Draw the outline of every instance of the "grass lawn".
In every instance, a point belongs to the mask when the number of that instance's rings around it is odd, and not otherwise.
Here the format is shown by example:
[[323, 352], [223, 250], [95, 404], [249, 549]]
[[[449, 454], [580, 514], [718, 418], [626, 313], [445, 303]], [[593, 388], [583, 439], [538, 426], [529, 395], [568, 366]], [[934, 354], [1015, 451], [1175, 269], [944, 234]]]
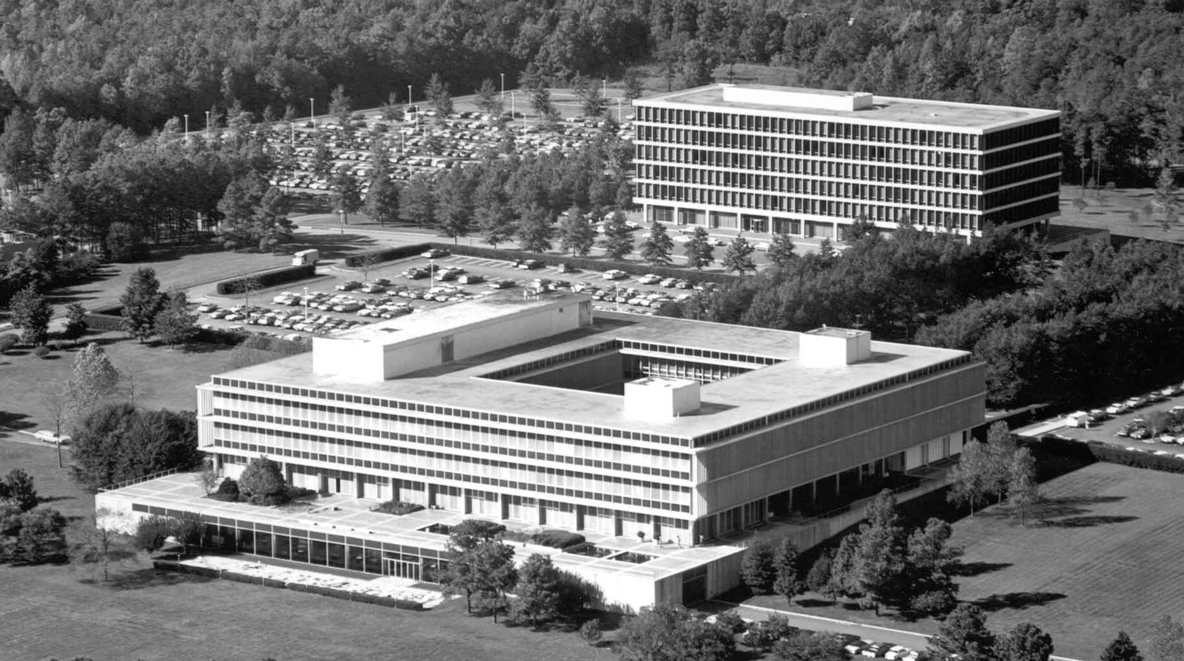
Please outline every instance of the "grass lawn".
[[[1172, 505], [1184, 498], [1184, 477], [1099, 462], [1042, 484], [1043, 502], [1025, 528], [997, 507], [956, 522], [953, 542], [965, 548], [959, 599], [977, 604], [988, 613], [988, 626], [998, 633], [1026, 620], [1052, 634], [1057, 655], [1077, 659], [1095, 659], [1120, 630], [1126, 630], [1140, 647], [1146, 649], [1150, 627], [1162, 614], [1184, 619], [1184, 577], [1174, 567], [1184, 553], [1184, 511]], [[803, 613], [932, 634], [939, 626], [933, 620], [906, 621], [889, 614], [877, 618], [871, 611], [854, 610], [805, 597], [791, 609]], [[784, 609], [785, 601], [779, 596], [752, 597], [747, 603]]]
[[[1114, 237], [1141, 238], [1184, 243], [1184, 225], [1177, 222], [1165, 230], [1160, 221], [1162, 213], [1156, 208], [1150, 216], [1146, 213], [1148, 205], [1155, 197], [1154, 188], [1120, 188], [1109, 191], [1104, 189], [1083, 191], [1079, 186], [1062, 184], [1060, 198], [1060, 217], [1053, 219], [1052, 224], [1109, 230]], [[1084, 199], [1086, 206], [1078, 208], [1078, 199]], [[1137, 217], [1132, 219], [1130, 211], [1137, 211]]]
[[[148, 408], [196, 409], [196, 385], [208, 381], [211, 374], [230, 370], [231, 347], [195, 345], [187, 349], [172, 350], [165, 347], [139, 343], [118, 332], [91, 333], [83, 340], [97, 342], [102, 345], [115, 367], [133, 379], [136, 405]], [[49, 428], [51, 424], [41, 404], [42, 394], [54, 381], [69, 379], [76, 350], [54, 352], [49, 359], [41, 360], [22, 348], [0, 356], [0, 380], [3, 384], [3, 398], [0, 402], [0, 442], [18, 430]]]

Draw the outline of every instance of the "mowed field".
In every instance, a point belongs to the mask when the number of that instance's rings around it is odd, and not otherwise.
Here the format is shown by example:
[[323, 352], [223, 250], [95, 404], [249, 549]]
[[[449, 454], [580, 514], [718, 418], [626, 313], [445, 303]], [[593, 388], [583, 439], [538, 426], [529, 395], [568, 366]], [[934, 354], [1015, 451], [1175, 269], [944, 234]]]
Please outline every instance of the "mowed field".
[[954, 542], [963, 546], [970, 576], [960, 577], [961, 599], [976, 603], [989, 613], [988, 625], [997, 632], [1027, 620], [1052, 633], [1057, 655], [1080, 659], [1095, 659], [1120, 630], [1126, 630], [1140, 647], [1146, 645], [1151, 624], [1164, 613], [1178, 619], [1184, 617], [1184, 574], [1177, 570], [1184, 548], [1184, 477], [1099, 462], [1041, 485], [1045, 501], [1027, 526], [991, 510], [955, 524]]

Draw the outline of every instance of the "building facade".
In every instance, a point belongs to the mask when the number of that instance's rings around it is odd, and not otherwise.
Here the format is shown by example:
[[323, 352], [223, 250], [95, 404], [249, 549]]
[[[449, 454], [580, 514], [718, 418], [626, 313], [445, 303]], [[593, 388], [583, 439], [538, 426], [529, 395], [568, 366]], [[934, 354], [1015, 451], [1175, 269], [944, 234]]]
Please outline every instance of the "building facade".
[[1060, 113], [1055, 111], [882, 97], [871, 94], [763, 86], [717, 84], [635, 100], [635, 203], [643, 207], [646, 220], [676, 225], [697, 225], [728, 232], [842, 238], [842, 228], [862, 218], [887, 231], [907, 222], [919, 228], [979, 237], [987, 226], [1023, 227], [1058, 215], [1060, 163]]
[[[433, 512], [580, 531], [600, 540], [645, 539], [680, 551], [672, 557], [629, 552], [633, 571], [653, 578], [640, 592], [619, 597], [632, 608], [656, 601], [694, 601], [726, 590], [738, 583], [738, 552], [712, 543], [860, 484], [958, 454], [971, 428], [983, 423], [985, 393], [983, 366], [964, 352], [873, 341], [867, 332], [831, 329], [797, 333], [634, 315], [592, 314], [589, 296], [558, 292], [531, 298], [501, 294], [314, 340], [313, 352], [219, 375], [198, 388], [199, 443], [227, 476], [237, 477], [250, 459], [263, 455], [280, 462], [291, 485], [377, 502], [393, 499], [423, 505]], [[574, 565], [614, 595], [620, 562]], [[437, 569], [444, 538], [425, 546], [424, 529], [415, 529], [417, 548], [429, 548], [415, 577]]]

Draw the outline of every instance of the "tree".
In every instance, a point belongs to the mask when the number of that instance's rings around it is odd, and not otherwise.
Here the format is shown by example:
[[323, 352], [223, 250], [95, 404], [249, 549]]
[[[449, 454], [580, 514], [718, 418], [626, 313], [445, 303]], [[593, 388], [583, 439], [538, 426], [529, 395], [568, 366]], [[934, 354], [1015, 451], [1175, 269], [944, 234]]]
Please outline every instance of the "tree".
[[333, 194], [333, 203], [336, 211], [341, 214], [342, 224], [347, 226], [349, 215], [357, 212], [364, 206], [360, 187], [356, 177], [351, 172], [348, 166], [342, 166], [337, 170], [331, 183]]
[[153, 335], [156, 316], [164, 306], [164, 298], [160, 292], [160, 284], [153, 269], [148, 267], [142, 267], [133, 272], [125, 292], [120, 299], [121, 304], [122, 328], [128, 335], [136, 338], [142, 343]]
[[427, 98], [432, 104], [436, 110], [441, 121], [453, 112], [453, 101], [449, 91], [449, 85], [443, 81], [439, 73], [433, 73], [426, 88], [426, 94]]
[[474, 105], [484, 113], [498, 118], [503, 113], [503, 104], [498, 89], [493, 80], [489, 78], [482, 79], [480, 86], [474, 91], [475, 95]]
[[774, 644], [773, 649], [775, 658], [787, 661], [843, 661], [848, 658], [840, 639], [825, 633], [800, 631]]
[[79, 421], [89, 414], [94, 407], [101, 403], [117, 399], [120, 395], [121, 374], [113, 365], [102, 347], [92, 342], [75, 355], [72, 374], [65, 388], [68, 409], [67, 416]]
[[484, 586], [477, 548], [482, 545], [496, 541], [505, 529], [504, 525], [478, 519], [467, 519], [450, 529], [446, 551], [448, 567], [441, 579], [447, 594], [465, 594], [468, 613], [472, 611], [472, 597], [480, 592]]
[[260, 456], [250, 460], [237, 481], [240, 492], [247, 497], [252, 504], [261, 505], [272, 505], [283, 504], [289, 500], [287, 493], [288, 486], [279, 463], [272, 460], [265, 456]]
[[963, 447], [958, 463], [951, 471], [951, 488], [947, 496], [949, 501], [959, 506], [964, 504], [969, 505], [972, 517], [976, 507], [984, 498], [988, 491], [989, 461], [983, 446], [978, 440], [971, 439]]
[[109, 567], [111, 563], [121, 563], [134, 558], [137, 554], [131, 540], [123, 532], [126, 516], [105, 508], [98, 508], [93, 518], [79, 521], [71, 538], [77, 540], [70, 549], [70, 556], [75, 563], [87, 566], [98, 566], [102, 571], [102, 581], [109, 582]]
[[218, 487], [221, 477], [211, 461], [202, 461], [201, 469], [194, 474], [194, 481], [203, 491], [207, 497]]
[[197, 314], [189, 312], [187, 297], [183, 291], [178, 291], [168, 297], [169, 304], [157, 314], [154, 321], [154, 329], [156, 334], [164, 343], [172, 348], [189, 341], [197, 331]]
[[985, 626], [985, 615], [980, 608], [971, 604], [961, 603], [939, 625], [937, 634], [929, 640], [929, 647], [936, 652], [947, 655], [957, 654], [966, 661], [992, 661], [995, 644], [995, 637]]
[[238, 279], [233, 292], [244, 295], [244, 306], [250, 308], [250, 299], [252, 295], [263, 288], [263, 283], [261, 279], [256, 276], [245, 276]]
[[139, 410], [127, 402], [97, 406], [75, 426], [72, 441], [72, 477], [80, 484], [89, 489], [103, 488], [119, 482], [139, 478], [169, 469], [187, 470], [199, 465], [202, 459], [197, 446], [197, 420], [193, 411]]
[[588, 117], [599, 117], [604, 114], [606, 106], [606, 100], [601, 92], [601, 87], [596, 81], [580, 75], [573, 83], [573, 92], [580, 101], [583, 114]]
[[1010, 479], [1012, 466], [1017, 446], [1014, 438], [1010, 433], [1007, 423], [1003, 421], [999, 421], [989, 426], [986, 445], [983, 449], [985, 453], [985, 465], [984, 487], [988, 492], [996, 495], [997, 499], [1001, 503], [1006, 495]]
[[413, 222], [420, 227], [431, 224], [435, 216], [435, 200], [434, 181], [428, 173], [420, 172], [411, 177], [401, 194], [399, 202], [399, 214], [402, 219]]
[[622, 81], [625, 98], [629, 101], [633, 101], [639, 98], [643, 95], [643, 90], [640, 76], [637, 70], [632, 68], [627, 70]]
[[596, 232], [586, 216], [580, 212], [577, 207], [572, 207], [559, 223], [559, 234], [561, 248], [565, 251], [569, 251], [574, 255], [583, 257], [589, 254], [596, 240]]
[[13, 334], [4, 334], [0, 336], [0, 354], [4, 354], [19, 344], [19, 338]]
[[52, 309], [44, 295], [36, 284], [30, 284], [16, 293], [10, 301], [11, 321], [22, 330], [21, 337], [24, 343], [34, 346], [41, 346], [47, 342], [49, 322], [52, 315]]
[[481, 177], [474, 191], [473, 197], [474, 217], [478, 230], [487, 242], [494, 247], [511, 239], [514, 233], [514, 217], [505, 192], [503, 173], [494, 168], [489, 168]]
[[684, 247], [684, 253], [688, 261], [688, 265], [699, 271], [714, 262], [714, 248], [706, 230], [701, 226], [696, 226], [693, 234]]
[[909, 537], [907, 547], [907, 569], [901, 597], [908, 600], [909, 607], [916, 612], [932, 615], [943, 615], [953, 608], [956, 603], [957, 586], [951, 579], [953, 569], [959, 563], [962, 552], [962, 548], [948, 544], [952, 534], [952, 527], [941, 519], [931, 518], [923, 529], [915, 530]]
[[36, 508], [21, 514], [19, 521], [19, 531], [13, 545], [13, 554], [15, 558], [27, 564], [34, 564], [59, 560], [65, 556], [67, 547], [65, 532], [68, 524], [66, 518], [58, 510], [50, 508]]
[[87, 319], [87, 310], [79, 303], [75, 302], [67, 305], [65, 309], [67, 318], [63, 331], [65, 338], [71, 341], [75, 341], [81, 338], [87, 331], [89, 327]]
[[769, 594], [773, 589], [773, 584], [777, 578], [776, 555], [773, 546], [767, 541], [758, 539], [751, 544], [744, 556], [741, 567], [741, 577], [745, 584], [756, 594]]
[[373, 219], [378, 221], [384, 227], [388, 222], [393, 223], [397, 221], [400, 200], [399, 187], [384, 174], [372, 178], [370, 188], [366, 195], [364, 208], [367, 214]]
[[726, 271], [733, 271], [743, 275], [748, 272], [756, 270], [756, 265], [752, 257], [755, 249], [743, 236], [739, 234], [728, 246], [722, 261], [722, 265]]
[[1024, 447], [1015, 452], [1009, 467], [1008, 500], [1013, 512], [1019, 514], [1021, 526], [1026, 525], [1026, 516], [1033, 506], [1039, 499], [1039, 486], [1036, 479], [1036, 468], [1035, 461], [1029, 449]]
[[329, 114], [335, 116], [345, 130], [349, 125], [352, 106], [352, 101], [350, 97], [346, 95], [343, 85], [339, 85], [332, 90], [329, 105]]
[[1016, 625], [1005, 635], [998, 639], [996, 653], [999, 661], [1048, 661], [1054, 650], [1051, 636], [1034, 625], [1026, 622], [1021, 622]]
[[586, 622], [579, 628], [579, 635], [588, 645], [594, 647], [598, 646], [602, 638], [602, 628], [598, 619], [594, 619]]
[[806, 585], [810, 591], [820, 594], [824, 594], [830, 581], [833, 556], [828, 552], [821, 555], [813, 564], [806, 578]]
[[852, 571], [863, 603], [872, 605], [878, 614], [880, 605], [890, 600], [898, 591], [906, 570], [905, 533], [896, 509], [896, 499], [889, 490], [883, 490], [866, 508], [867, 523], [860, 526], [859, 543], [856, 547], [852, 559]]
[[552, 246], [551, 239], [553, 233], [552, 216], [546, 209], [536, 205], [531, 205], [522, 215], [518, 222], [516, 234], [520, 247], [525, 251], [540, 253], [550, 250]]
[[435, 182], [434, 224], [441, 234], [454, 239], [455, 244], [460, 237], [468, 236], [472, 228], [472, 191], [468, 175], [461, 170], [452, 170], [437, 178]]
[[681, 607], [659, 604], [626, 619], [620, 628], [617, 638], [618, 653], [626, 661], [723, 661], [730, 652], [724, 638], [731, 639], [732, 633], [703, 622]]
[[640, 254], [643, 259], [653, 265], [669, 265], [671, 261], [671, 254], [674, 243], [663, 225], [657, 221], [653, 221], [650, 227], [649, 235], [645, 238], [640, 247]]
[[0, 483], [0, 500], [6, 500], [16, 505], [20, 512], [26, 512], [36, 507], [39, 501], [33, 478], [25, 470], [18, 468], [13, 468]]
[[1137, 647], [1133, 642], [1125, 631], [1120, 631], [1115, 639], [1106, 647], [1101, 656], [1101, 661], [1143, 661], [1143, 657]]
[[143, 233], [140, 227], [132, 223], [124, 221], [117, 221], [110, 224], [103, 243], [107, 258], [114, 262], [129, 263], [147, 259], [149, 255], [148, 247], [144, 241]]
[[829, 579], [822, 593], [833, 600], [837, 600], [838, 597], [858, 593], [857, 577], [854, 565], [856, 551], [860, 543], [859, 532], [847, 534], [841, 541], [832, 559]]
[[554, 618], [558, 613], [559, 590], [560, 586], [559, 571], [553, 566], [550, 556], [539, 554], [532, 554], [518, 571], [518, 582], [514, 591], [519, 601], [520, 610], [530, 619], [532, 625], [536, 626], [541, 621], [547, 621]]
[[1179, 659], [1184, 659], [1184, 626], [1169, 615], [1163, 614], [1153, 625], [1150, 637], [1150, 661], [1175, 661]]
[[182, 512], [177, 516], [153, 515], [138, 521], [132, 536], [135, 547], [150, 552], [160, 549], [171, 536], [185, 547], [198, 544], [204, 531], [205, 524], [199, 514], [191, 512]]
[[605, 256], [613, 260], [619, 260], [630, 253], [633, 249], [633, 241], [630, 229], [626, 223], [626, 215], [618, 209], [614, 211], [605, 223], [603, 237], [599, 242], [605, 251]]
[[791, 605], [793, 597], [801, 593], [805, 587], [798, 577], [797, 561], [798, 557], [798, 549], [789, 537], [784, 537], [777, 546], [774, 558], [775, 577], [772, 588], [775, 593], [787, 598], [787, 605]]

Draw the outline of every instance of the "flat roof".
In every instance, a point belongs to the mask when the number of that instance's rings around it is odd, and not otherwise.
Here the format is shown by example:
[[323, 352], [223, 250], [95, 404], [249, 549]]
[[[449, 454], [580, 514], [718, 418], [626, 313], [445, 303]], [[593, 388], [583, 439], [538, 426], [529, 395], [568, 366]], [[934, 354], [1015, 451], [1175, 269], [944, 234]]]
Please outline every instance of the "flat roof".
[[[448, 536], [421, 530], [433, 524], [455, 525], [468, 518], [485, 518], [443, 510], [427, 509], [405, 515], [393, 515], [369, 511], [382, 501], [339, 494], [309, 502], [297, 501], [284, 506], [259, 506], [235, 502], [225, 502], [207, 498], [190, 473], [180, 473], [151, 480], [99, 494], [125, 499], [133, 503], [296, 529], [418, 547], [444, 552]], [[651, 556], [650, 561], [640, 564], [574, 553], [536, 544], [510, 543], [518, 563], [524, 562], [530, 554], [539, 553], [550, 555], [555, 565], [562, 569], [581, 568], [603, 574], [612, 574], [615, 581], [632, 577], [650, 580], [658, 580], [743, 551], [740, 547], [724, 545], [691, 546], [690, 531], [680, 545], [669, 539], [660, 546], [653, 542], [580, 530], [587, 542], [614, 552], [629, 552]], [[511, 529], [540, 528], [519, 522], [495, 520]]]
[[[1061, 112], [1053, 110], [891, 97], [875, 95], [872, 108], [859, 110], [839, 110], [820, 107], [776, 105], [763, 103], [749, 103], [725, 100], [723, 90], [729, 84], [719, 83], [706, 86], [666, 93], [635, 100], [635, 105], [681, 108], [715, 111], [722, 109], [734, 109], [761, 116], [781, 116], [797, 118], [848, 120], [857, 123], [897, 126], [930, 130], [958, 129], [973, 133], [981, 133], [1059, 116]], [[741, 85], [748, 89], [830, 96], [856, 94], [851, 92], [761, 85]]]
[[[591, 326], [427, 369], [382, 382], [359, 381], [338, 375], [313, 373], [311, 352], [220, 374], [226, 378], [317, 389], [440, 406], [453, 406], [496, 414], [686, 438], [705, 435], [810, 402], [970, 355], [963, 351], [876, 341], [871, 341], [871, 358], [847, 366], [803, 366], [798, 358], [801, 333], [642, 315], [596, 312]], [[626, 415], [623, 396], [486, 378], [481, 375], [617, 340], [641, 342], [723, 353], [743, 353], [776, 359], [777, 363], [700, 387], [702, 407], [693, 413], [665, 420], [648, 420]]]

